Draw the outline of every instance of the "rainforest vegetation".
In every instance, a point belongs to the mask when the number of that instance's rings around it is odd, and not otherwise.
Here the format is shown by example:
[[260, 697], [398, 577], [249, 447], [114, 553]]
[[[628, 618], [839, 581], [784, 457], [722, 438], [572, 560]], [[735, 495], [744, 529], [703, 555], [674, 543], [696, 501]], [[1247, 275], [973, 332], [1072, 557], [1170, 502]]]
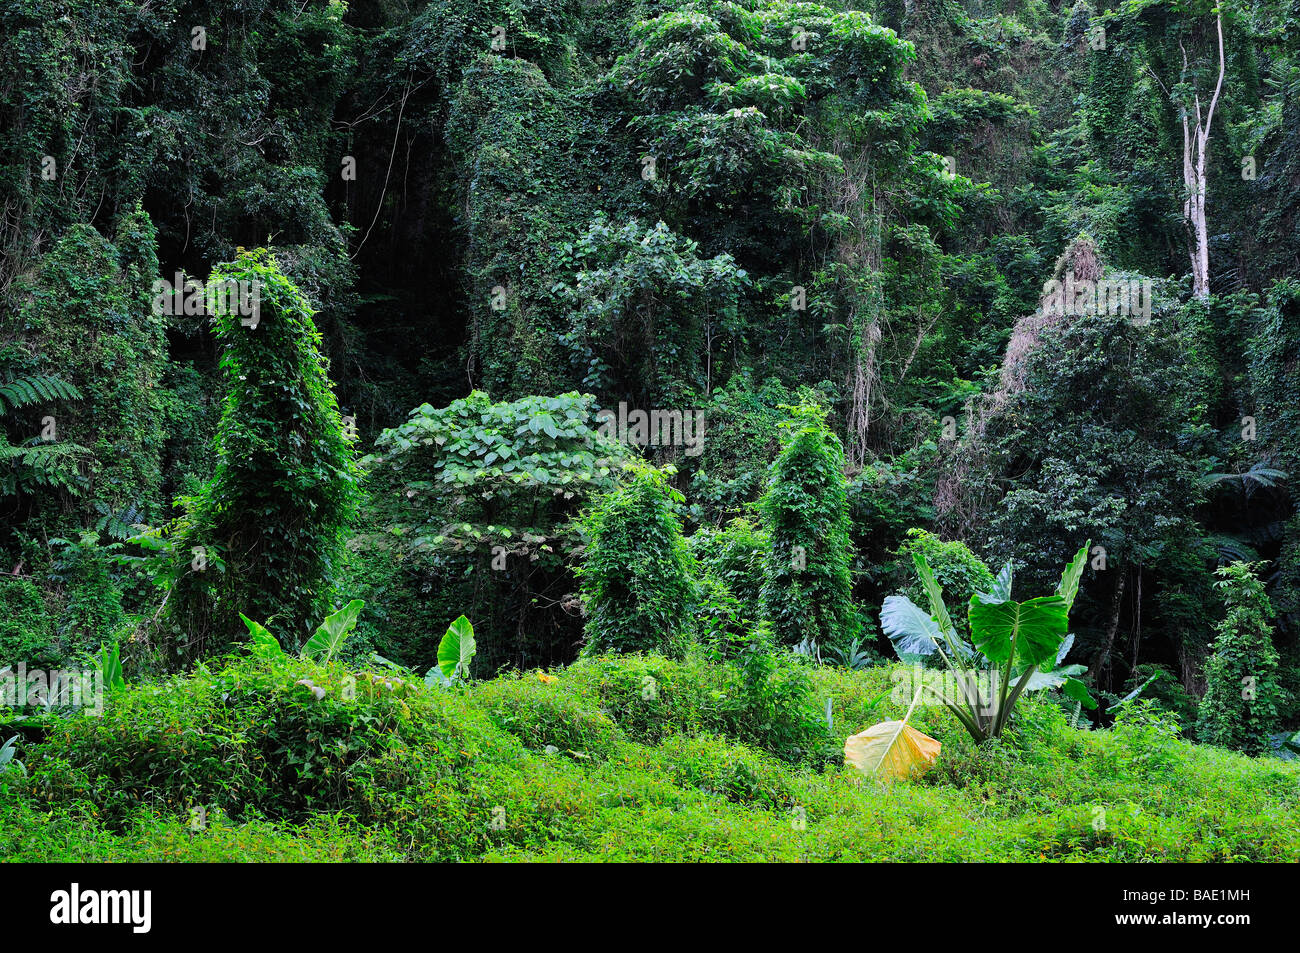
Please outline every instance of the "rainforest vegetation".
[[1300, 861], [1300, 18], [1300, 0], [630, 0], [0, 0], [0, 860], [1050, 860]]

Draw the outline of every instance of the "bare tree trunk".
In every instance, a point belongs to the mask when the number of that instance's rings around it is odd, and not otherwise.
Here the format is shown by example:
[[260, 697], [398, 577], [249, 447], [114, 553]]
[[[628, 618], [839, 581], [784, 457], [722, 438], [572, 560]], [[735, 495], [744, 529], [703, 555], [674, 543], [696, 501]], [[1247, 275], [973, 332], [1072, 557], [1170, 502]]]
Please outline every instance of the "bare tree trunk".
[[[1105, 642], [1095, 655], [1089, 672], [1098, 683], [1109, 691], [1110, 685], [1110, 657], [1114, 644], [1119, 624], [1128, 570], [1119, 570], [1112, 598]], [[1107, 675], [1103, 686], [1102, 679], [1103, 672]]]
[[1185, 639], [1180, 637], [1177, 646], [1177, 653], [1183, 687], [1188, 693], [1198, 698], [1204, 694], [1204, 681], [1201, 676], [1199, 660], [1194, 656]]
[[854, 290], [855, 353], [847, 424], [848, 438], [847, 456], [849, 465], [856, 470], [865, 466], [874, 387], [879, 382], [880, 374], [877, 352], [882, 336], [880, 320], [883, 311], [879, 271], [881, 260], [881, 219], [873, 194], [871, 210], [863, 217], [866, 235], [857, 252], [856, 258], [866, 276], [866, 286]]
[[[1186, 197], [1184, 204], [1184, 220], [1188, 230], [1194, 297], [1203, 299], [1209, 295], [1208, 233], [1206, 212], [1207, 190], [1207, 160], [1212, 121], [1225, 78], [1225, 61], [1221, 12], [1216, 19], [1218, 43], [1219, 70], [1214, 93], [1206, 113], [1202, 118], [1199, 93], [1194, 93], [1195, 128], [1189, 128], [1188, 103], [1181, 104], [1183, 133], [1183, 174]], [[1187, 54], [1180, 41], [1183, 57], [1183, 76], [1185, 80], [1189, 69]]]
[[1136, 570], [1134, 607], [1133, 616], [1133, 626], [1131, 635], [1132, 645], [1132, 652], [1130, 673], [1135, 672], [1139, 664], [1141, 635], [1142, 589], [1142, 569], [1140, 565]]

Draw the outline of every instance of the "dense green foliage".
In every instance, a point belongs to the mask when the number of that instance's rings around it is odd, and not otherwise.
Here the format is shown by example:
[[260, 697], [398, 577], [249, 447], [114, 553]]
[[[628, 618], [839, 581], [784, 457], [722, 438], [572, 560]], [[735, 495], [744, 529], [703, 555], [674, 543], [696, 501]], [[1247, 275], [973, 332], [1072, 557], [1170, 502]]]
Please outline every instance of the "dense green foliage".
[[[29, 776], [8, 781], [10, 796], [0, 800], [0, 853], [11, 859], [340, 860], [1083, 860], [1152, 861], [1297, 860], [1297, 769], [1293, 764], [1255, 760], [1178, 740], [1172, 720], [1146, 704], [1134, 707], [1107, 732], [1078, 731], [1055, 706], [1028, 700], [1013, 738], [977, 748], [943, 708], [921, 708], [916, 722], [945, 745], [941, 767], [918, 784], [883, 789], [834, 764], [818, 772], [818, 748], [783, 752], [781, 741], [831, 696], [836, 726], [900, 715], [904, 705], [869, 706], [891, 682], [890, 668], [852, 674], [827, 668], [804, 671], [804, 687], [760, 713], [744, 700], [742, 672], [692, 659], [677, 663], [653, 655], [588, 659], [555, 676], [534, 670], [460, 691], [386, 686], [392, 679], [313, 663], [248, 659], [127, 691], [102, 719], [70, 719], [40, 745], [19, 747]], [[829, 740], [834, 749], [851, 728], [840, 728]], [[299, 682], [305, 678], [324, 690], [321, 698]]]
[[820, 644], [839, 644], [855, 638], [860, 625], [850, 598], [852, 586], [847, 497], [843, 450], [839, 439], [822, 421], [819, 406], [796, 407], [789, 436], [771, 469], [767, 490], [758, 503], [769, 542], [760, 600], [766, 620], [770, 621], [780, 641], [812, 651]]
[[1198, 734], [1202, 741], [1255, 754], [1267, 751], [1271, 729], [1275, 727], [1280, 691], [1276, 676], [1278, 655], [1271, 642], [1273, 609], [1251, 565], [1234, 563], [1219, 570], [1222, 579], [1218, 584], [1228, 608], [1227, 617], [1218, 625], [1212, 655], [1206, 665], [1206, 692], [1201, 702]]
[[259, 314], [249, 316], [229, 307], [216, 315], [218, 338], [224, 349], [221, 365], [227, 389], [216, 439], [215, 475], [192, 501], [186, 523], [177, 533], [178, 573], [169, 608], [180, 633], [176, 651], [183, 656], [207, 654], [232, 639], [239, 612], [264, 621], [272, 620], [299, 641], [329, 605], [344, 546], [344, 532], [355, 508], [357, 475], [354, 460], [326, 371], [309, 304], [266, 253], [247, 253], [230, 266], [215, 271], [210, 282], [246, 282], [260, 286]]
[[[1300, 6], [1293, 0], [984, 3], [979, 0], [193, 0], [0, 0], [0, 665], [111, 674], [101, 720], [47, 697], [0, 706], [0, 816], [0, 857], [376, 859], [1297, 859], [1290, 739], [1300, 726]], [[880, 693], [940, 668], [988, 689], [927, 699], [915, 721], [945, 746], [933, 772], [886, 795], [841, 767], [844, 738], [906, 708]]]
[[696, 598], [692, 560], [681, 531], [681, 520], [672, 506], [683, 498], [668, 486], [664, 473], [645, 465], [635, 466], [627, 483], [599, 501], [583, 519], [589, 539], [580, 572], [584, 610], [587, 617], [584, 654], [595, 655], [616, 652], [655, 652], [672, 658], [683, 655], [691, 630], [691, 612]]

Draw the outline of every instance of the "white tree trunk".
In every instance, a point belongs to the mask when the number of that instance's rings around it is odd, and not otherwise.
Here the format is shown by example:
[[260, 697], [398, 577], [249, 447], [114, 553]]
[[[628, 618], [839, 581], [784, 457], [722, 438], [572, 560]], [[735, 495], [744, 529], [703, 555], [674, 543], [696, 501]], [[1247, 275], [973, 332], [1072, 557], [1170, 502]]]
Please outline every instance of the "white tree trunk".
[[[1215, 90], [1207, 111], [1202, 118], [1199, 94], [1194, 96], [1195, 128], [1189, 130], [1187, 104], [1182, 106], [1183, 142], [1183, 175], [1186, 194], [1184, 205], [1184, 217], [1188, 232], [1193, 281], [1193, 295], [1197, 298], [1206, 298], [1209, 294], [1208, 228], [1206, 215], [1208, 146], [1213, 118], [1225, 77], [1225, 62], [1221, 12], [1216, 21], [1218, 41], [1219, 70]], [[1185, 48], [1183, 52], [1184, 76], [1189, 68]]]

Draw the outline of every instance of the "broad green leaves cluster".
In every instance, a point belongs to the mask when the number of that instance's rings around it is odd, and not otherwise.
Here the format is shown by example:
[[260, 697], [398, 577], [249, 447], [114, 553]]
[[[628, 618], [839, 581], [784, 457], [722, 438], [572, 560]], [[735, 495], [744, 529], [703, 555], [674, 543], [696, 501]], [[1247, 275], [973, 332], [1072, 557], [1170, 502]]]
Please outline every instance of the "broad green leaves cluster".
[[570, 315], [569, 329], [560, 336], [582, 385], [600, 395], [629, 394], [651, 407], [677, 405], [710, 387], [708, 352], [737, 342], [740, 297], [750, 283], [747, 273], [728, 253], [707, 260], [700, 255], [698, 244], [675, 233], [662, 221], [651, 227], [634, 220], [618, 227], [600, 217], [574, 242], [561, 246], [560, 262], [577, 270], [574, 282], [555, 286]]
[[[328, 663], [337, 656], [344, 643], [355, 628], [365, 604], [362, 600], [353, 600], [343, 607], [326, 616], [300, 649], [300, 657], [312, 659], [323, 665]], [[263, 625], [252, 620], [240, 612], [240, 617], [248, 631], [250, 652], [255, 656], [268, 659], [283, 657], [284, 650], [278, 639]]]
[[1068, 696], [1091, 708], [1096, 706], [1077, 676], [1085, 672], [1082, 665], [1060, 666], [1074, 641], [1068, 633], [1068, 614], [1076, 596], [1090, 546], [1087, 542], [1065, 569], [1055, 594], [1017, 602], [1011, 598], [1013, 571], [1011, 561], [998, 573], [990, 592], [972, 595], [967, 612], [971, 642], [964, 641], [954, 626], [939, 587], [923, 555], [914, 553], [915, 567], [929, 603], [928, 613], [903, 594], [887, 597], [881, 612], [882, 627], [902, 661], [917, 663], [937, 654], [949, 672], [953, 686], [939, 690], [938, 700], [949, 708], [977, 742], [1000, 736], [1019, 697], [1024, 691], [1058, 687]]
[[[444, 687], [469, 679], [470, 666], [476, 652], [473, 626], [463, 614], [451, 623], [438, 645], [436, 662], [429, 670], [424, 679], [426, 685]], [[300, 657], [325, 665], [338, 658], [345, 643], [354, 632], [365, 604], [362, 600], [354, 600], [326, 617], [299, 651]], [[283, 659], [286, 654], [279, 640], [264, 626], [240, 614], [248, 632], [248, 650], [253, 656], [267, 660]], [[376, 655], [375, 660], [402, 671], [401, 667]]]
[[593, 423], [594, 399], [572, 392], [554, 397], [531, 396], [516, 401], [492, 402], [486, 394], [477, 391], [438, 410], [427, 404], [413, 410], [407, 423], [379, 434], [375, 453], [363, 459], [363, 467], [394, 477], [402, 508], [412, 519], [394, 523], [393, 530], [408, 539], [410, 548], [475, 551], [498, 545], [515, 554], [555, 551], [557, 538], [564, 533], [564, 512], [573, 512], [590, 493], [614, 487], [621, 463], [629, 453], [624, 445], [601, 435]]

